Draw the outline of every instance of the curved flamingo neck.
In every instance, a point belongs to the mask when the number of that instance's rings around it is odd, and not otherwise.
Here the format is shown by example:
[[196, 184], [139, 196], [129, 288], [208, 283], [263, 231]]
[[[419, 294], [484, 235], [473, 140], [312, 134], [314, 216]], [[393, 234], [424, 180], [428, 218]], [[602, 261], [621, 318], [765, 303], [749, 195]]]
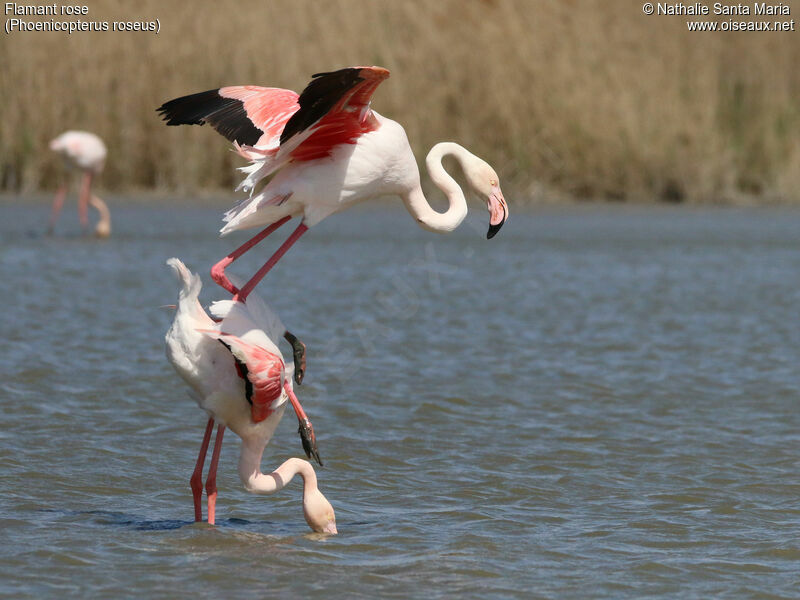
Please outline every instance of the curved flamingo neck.
[[429, 152], [426, 158], [426, 165], [430, 178], [445, 194], [449, 202], [449, 208], [443, 213], [439, 213], [432, 208], [418, 185], [402, 198], [407, 208], [412, 215], [423, 228], [434, 232], [448, 232], [454, 230], [465, 218], [468, 210], [466, 201], [463, 191], [456, 181], [443, 167], [442, 160], [445, 156], [450, 155], [456, 158], [465, 172], [468, 167], [468, 159], [473, 156], [464, 148], [457, 144], [450, 142], [443, 142], [435, 145]]
[[267, 474], [262, 473], [260, 469], [261, 460], [265, 446], [243, 440], [239, 463], [239, 473], [241, 481], [247, 490], [254, 493], [269, 494], [282, 490], [295, 476], [299, 474], [303, 480], [303, 493], [304, 497], [309, 493], [317, 490], [317, 479], [313, 468], [308, 461], [297, 458], [290, 458], [271, 473]]
[[99, 219], [94, 232], [100, 237], [108, 237], [111, 232], [111, 225], [110, 212], [105, 202], [97, 196], [92, 194], [89, 199], [89, 204], [97, 210], [99, 215]]

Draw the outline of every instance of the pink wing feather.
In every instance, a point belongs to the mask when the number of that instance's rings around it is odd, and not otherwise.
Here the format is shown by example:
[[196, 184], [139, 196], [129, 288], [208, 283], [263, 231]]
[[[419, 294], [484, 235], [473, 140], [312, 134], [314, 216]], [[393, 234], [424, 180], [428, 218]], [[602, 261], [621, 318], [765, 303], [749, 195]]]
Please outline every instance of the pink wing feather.
[[209, 329], [198, 329], [203, 333], [222, 342], [230, 351], [236, 362], [237, 373], [246, 383], [246, 399], [251, 405], [251, 415], [254, 422], [263, 421], [273, 413], [272, 404], [280, 397], [283, 383], [285, 366], [281, 357], [260, 346], [249, 343], [234, 335]]
[[293, 91], [279, 88], [268, 88], [257, 86], [231, 86], [219, 88], [219, 95], [225, 98], [240, 100], [248, 118], [263, 134], [253, 146], [260, 147], [278, 147], [281, 133], [292, 115], [299, 110], [298, 94]]
[[[371, 98], [378, 85], [389, 76], [389, 71], [380, 67], [355, 67], [334, 72], [315, 75], [298, 99], [300, 110], [292, 116], [281, 135], [281, 145], [290, 145], [296, 138], [303, 136], [298, 145], [290, 150], [291, 159], [301, 161], [312, 160], [328, 156], [335, 146], [346, 143], [355, 143], [360, 136], [377, 128], [378, 123], [370, 109]], [[301, 128], [296, 133], [292, 125], [296, 120]]]

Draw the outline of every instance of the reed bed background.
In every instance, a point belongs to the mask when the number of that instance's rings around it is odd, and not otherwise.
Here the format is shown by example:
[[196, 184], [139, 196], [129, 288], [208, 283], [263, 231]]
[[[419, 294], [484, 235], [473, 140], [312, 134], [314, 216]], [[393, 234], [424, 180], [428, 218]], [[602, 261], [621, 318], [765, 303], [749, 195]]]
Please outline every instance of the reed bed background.
[[176, 96], [226, 85], [248, 83], [302, 89], [312, 73], [358, 64], [377, 64], [391, 69], [392, 77], [380, 87], [372, 103], [376, 110], [403, 123], [420, 160], [435, 141], [457, 140], [494, 164], [513, 203], [567, 198], [720, 202], [746, 200], [800, 202], [800, 33], [689, 33], [683, 17], [644, 16], [639, 0], [366, 1], [257, 0], [184, 2], [87, 0], [90, 20], [161, 20], [161, 33], [16, 33], [0, 38], [0, 188], [25, 192], [54, 188], [60, 164], [46, 149], [49, 139], [70, 128], [93, 130], [106, 140], [110, 153], [102, 184], [107, 189], [192, 193], [231, 189], [239, 179], [234, 167], [242, 165], [224, 140], [208, 127], [166, 128], [154, 108]]

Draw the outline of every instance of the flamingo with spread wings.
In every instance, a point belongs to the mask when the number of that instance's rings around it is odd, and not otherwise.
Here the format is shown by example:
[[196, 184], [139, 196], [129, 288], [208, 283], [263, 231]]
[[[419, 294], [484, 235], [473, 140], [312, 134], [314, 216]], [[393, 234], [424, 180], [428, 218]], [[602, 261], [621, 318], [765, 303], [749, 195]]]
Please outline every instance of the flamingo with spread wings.
[[[241, 170], [248, 174], [239, 186], [251, 194], [226, 213], [221, 234], [254, 227], [267, 227], [212, 267], [212, 278], [242, 302], [289, 248], [311, 227], [328, 216], [363, 201], [385, 195], [398, 195], [421, 227], [434, 232], [448, 232], [458, 227], [468, 212], [463, 190], [442, 166], [443, 156], [453, 155], [460, 164], [471, 188], [486, 200], [491, 220], [486, 238], [493, 238], [508, 217], [508, 207], [500, 188], [498, 175], [490, 165], [454, 142], [437, 143], [426, 156], [427, 169], [434, 183], [446, 194], [450, 206], [443, 214], [433, 210], [422, 192], [418, 167], [403, 127], [369, 108], [373, 92], [389, 75], [389, 71], [377, 66], [348, 68], [316, 75], [300, 95], [290, 90], [252, 86], [224, 87], [174, 99], [157, 109], [169, 125], [209, 124], [230, 141], [241, 155], [252, 162]], [[302, 221], [269, 260], [239, 289], [224, 275], [227, 266], [295, 216]], [[256, 194], [257, 183], [273, 174], [272, 179]]]

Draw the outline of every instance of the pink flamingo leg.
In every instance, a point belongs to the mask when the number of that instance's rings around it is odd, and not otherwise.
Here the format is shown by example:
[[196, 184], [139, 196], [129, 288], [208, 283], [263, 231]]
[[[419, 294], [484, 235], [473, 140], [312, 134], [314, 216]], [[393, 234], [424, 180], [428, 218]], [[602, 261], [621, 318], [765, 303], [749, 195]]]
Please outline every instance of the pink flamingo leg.
[[216, 283], [234, 295], [240, 291], [229, 281], [225, 274], [225, 268], [254, 246], [260, 242], [289, 220], [291, 216], [287, 216], [272, 224], [214, 265], [211, 270], [211, 277]]
[[78, 207], [79, 218], [81, 225], [84, 229], [88, 228], [88, 206], [91, 193], [92, 173], [88, 171], [84, 173], [81, 185]]
[[284, 385], [284, 388], [289, 398], [295, 412], [299, 420], [302, 420], [307, 422], [309, 421], [306, 414], [299, 401], [287, 381]]
[[215, 509], [217, 493], [216, 480], [216, 475], [225, 427], [222, 425], [218, 425], [214, 448], [205, 488], [206, 488], [208, 508], [208, 522], [211, 526], [215, 524]]
[[298, 419], [299, 427], [298, 431], [301, 437], [303, 447], [306, 454], [309, 459], [314, 458], [322, 467], [323, 465], [318, 450], [313, 426], [307, 416], [287, 380], [284, 384], [284, 389], [287, 394]]
[[52, 233], [59, 216], [62, 209], [67, 192], [67, 185], [62, 183], [57, 190], [53, 201], [50, 218], [48, 226], [48, 232]]
[[202, 521], [202, 509], [201, 500], [203, 487], [202, 482], [202, 471], [210, 440], [214, 424], [213, 418], [209, 418], [205, 431], [199, 454], [194, 471], [190, 479], [190, 486], [192, 490], [193, 496], [195, 516], [195, 522]]
[[258, 272], [234, 295], [233, 300], [238, 301], [245, 302], [248, 295], [271, 269], [289, 249], [309, 228], [302, 222]]

